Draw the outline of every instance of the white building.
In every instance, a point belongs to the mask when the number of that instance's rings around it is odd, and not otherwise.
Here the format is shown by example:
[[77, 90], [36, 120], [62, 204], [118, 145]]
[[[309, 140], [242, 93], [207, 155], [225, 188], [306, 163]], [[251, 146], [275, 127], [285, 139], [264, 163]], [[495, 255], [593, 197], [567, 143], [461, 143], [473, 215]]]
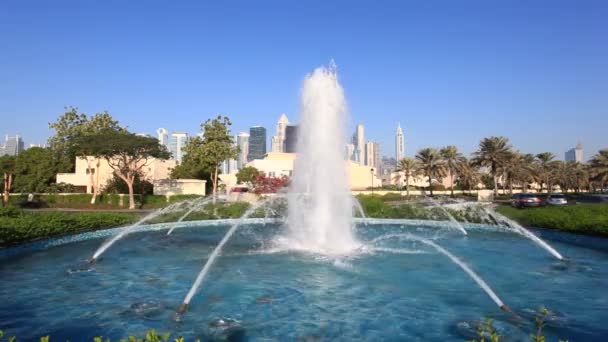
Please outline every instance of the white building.
[[366, 155], [365, 165], [369, 167], [374, 168], [377, 175], [380, 175], [381, 171], [381, 154], [380, 147], [379, 143], [373, 141], [369, 141], [366, 145], [366, 151], [365, 155]]
[[184, 132], [174, 132], [169, 136], [168, 143], [168, 149], [171, 154], [171, 159], [175, 160], [179, 163], [181, 163], [183, 156], [183, 150], [188, 140], [188, 133]]
[[5, 155], [16, 156], [25, 149], [24, 143], [21, 136], [17, 135], [13, 137], [6, 135], [5, 138], [5, 143], [0, 149], [0, 156]]
[[353, 156], [355, 151], [355, 147], [354, 144], [350, 143], [351, 144], [346, 144], [345, 149], [345, 159], [348, 160], [353, 160]]
[[286, 128], [289, 125], [289, 121], [286, 115], [283, 113], [277, 123], [276, 128], [276, 135], [272, 137], [272, 141], [271, 152], [280, 153], [285, 152], [285, 148]]
[[579, 142], [576, 146], [576, 147], [571, 149], [566, 152], [565, 153], [565, 161], [575, 161], [581, 163], [584, 161], [583, 148], [582, 144]]
[[239, 153], [237, 157], [237, 169], [241, 169], [247, 162], [247, 160], [249, 149], [249, 134], [244, 132], [242, 132], [237, 135], [236, 139], [237, 145], [239, 148]]
[[356, 155], [355, 157], [355, 161], [362, 165], [366, 165], [366, 154], [365, 137], [364, 128], [363, 124], [358, 124], [353, 138], [353, 143], [355, 146], [355, 151]]
[[168, 130], [167, 130], [164, 128], [158, 128], [157, 131], [158, 139], [160, 144], [168, 147]]
[[405, 157], [405, 144], [404, 135], [399, 123], [396, 130], [395, 141], [395, 158], [398, 162]]

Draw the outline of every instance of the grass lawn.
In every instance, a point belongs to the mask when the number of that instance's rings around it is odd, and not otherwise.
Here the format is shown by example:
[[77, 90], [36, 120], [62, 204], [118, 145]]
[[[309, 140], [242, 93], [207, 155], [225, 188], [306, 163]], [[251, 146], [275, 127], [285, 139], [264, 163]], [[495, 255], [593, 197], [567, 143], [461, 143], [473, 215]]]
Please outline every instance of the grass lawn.
[[525, 226], [544, 228], [548, 228], [576, 233], [608, 236], [608, 204], [576, 204], [565, 206], [551, 206], [535, 208], [516, 209], [509, 206], [499, 206], [497, 209], [498, 212], [516, 221]]

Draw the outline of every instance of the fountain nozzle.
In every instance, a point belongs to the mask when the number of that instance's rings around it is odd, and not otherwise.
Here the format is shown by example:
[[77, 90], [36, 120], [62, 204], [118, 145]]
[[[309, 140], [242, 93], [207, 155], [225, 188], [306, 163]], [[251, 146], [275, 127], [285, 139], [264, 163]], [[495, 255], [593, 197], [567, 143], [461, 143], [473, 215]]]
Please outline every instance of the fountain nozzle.
[[179, 315], [183, 315], [187, 309], [188, 305], [187, 303], [182, 303], [178, 308], [176, 312]]
[[87, 260], [90, 264], [92, 264], [96, 263], [97, 259], [94, 257], [92, 257]]

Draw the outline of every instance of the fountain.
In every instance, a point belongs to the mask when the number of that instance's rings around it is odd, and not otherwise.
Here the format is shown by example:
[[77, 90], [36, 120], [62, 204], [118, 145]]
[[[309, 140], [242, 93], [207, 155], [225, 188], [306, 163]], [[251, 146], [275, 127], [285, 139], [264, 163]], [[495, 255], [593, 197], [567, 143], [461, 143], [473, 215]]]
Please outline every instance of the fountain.
[[[342, 155], [347, 108], [344, 93], [333, 65], [315, 70], [305, 78], [302, 88], [298, 153], [293, 178], [287, 192], [258, 200], [238, 219], [187, 221], [214, 198], [209, 197], [173, 204], [152, 213], [128, 227], [82, 234], [33, 244], [26, 257], [13, 258], [10, 249], [4, 252], [8, 261], [0, 266], [0, 291], [6, 300], [0, 303], [0, 326], [5, 321], [10, 328], [24, 324], [17, 332], [27, 340], [37, 339], [39, 330], [28, 329], [24, 322], [60, 333], [52, 338], [89, 339], [78, 326], [107, 327], [109, 338], [117, 339], [151, 319], [160, 330], [172, 330], [188, 339], [223, 339], [229, 333], [254, 339], [279, 338], [293, 340], [312, 338], [354, 340], [458, 340], [470, 333], [470, 323], [490, 314], [516, 334], [526, 324], [513, 323], [510, 317], [530, 318], [536, 307], [544, 305], [559, 313], [547, 336], [583, 340], [600, 340], [607, 334], [603, 327], [608, 315], [603, 306], [607, 297], [596, 282], [608, 278], [608, 257], [580, 247], [568, 246], [569, 255], [586, 260], [585, 267], [561, 269], [546, 266], [546, 258], [530, 258], [536, 247], [513, 232], [527, 237], [561, 260], [561, 253], [526, 229], [480, 206], [477, 211], [488, 216], [480, 223], [460, 223], [445, 209], [451, 207], [431, 199], [430, 204], [447, 214], [449, 221], [366, 218], [362, 205], [349, 192], [348, 175]], [[99, 264], [85, 272], [56, 272], [70, 267], [102, 237], [109, 237], [90, 258]], [[150, 224], [153, 219], [170, 213], [176, 217], [174, 224]], [[466, 238], [435, 234], [445, 228], [458, 229]], [[581, 292], [574, 302], [563, 294], [569, 287]], [[500, 227], [500, 222], [508, 222], [509, 230]], [[166, 319], [172, 314], [181, 324]], [[514, 339], [529, 337], [527, 331]], [[22, 270], [31, 269], [31, 277]], [[112, 247], [112, 252], [100, 257]]]
[[353, 204], [346, 166], [343, 157], [343, 145], [346, 140], [345, 127], [347, 107], [343, 89], [339, 83], [334, 62], [329, 67], [315, 69], [304, 81], [301, 97], [300, 122], [297, 147], [298, 157], [295, 162], [293, 179], [288, 194], [288, 233], [282, 241], [290, 248], [326, 254], [347, 254], [360, 246], [353, 235], [352, 209]]

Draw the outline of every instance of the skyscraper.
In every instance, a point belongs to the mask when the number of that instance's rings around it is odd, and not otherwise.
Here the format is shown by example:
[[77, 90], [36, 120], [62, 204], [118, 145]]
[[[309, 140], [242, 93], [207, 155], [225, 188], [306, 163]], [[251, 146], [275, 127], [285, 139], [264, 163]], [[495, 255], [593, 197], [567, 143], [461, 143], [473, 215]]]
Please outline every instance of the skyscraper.
[[164, 128], [158, 128], [157, 131], [158, 139], [160, 144], [166, 146], [168, 146], [168, 130], [167, 130]]
[[355, 149], [355, 161], [362, 165], [366, 165], [366, 148], [365, 143], [364, 128], [363, 124], [357, 124], [355, 133], [353, 137], [353, 142]]
[[401, 128], [399, 122], [396, 130], [395, 141], [395, 159], [398, 161], [404, 158], [405, 154], [405, 142], [403, 132]]
[[298, 132], [298, 126], [296, 125], [287, 125], [286, 127], [285, 138], [285, 148], [284, 152], [289, 153], [296, 153], [297, 144]]
[[350, 143], [345, 145], [345, 160], [353, 160], [353, 156], [355, 149], [354, 144]]
[[581, 143], [582, 142], [578, 142], [575, 148], [573, 148], [565, 152], [565, 160], [568, 161], [574, 161], [582, 163], [584, 159], [583, 151], [583, 147]]
[[271, 152], [284, 152], [285, 148], [286, 127], [288, 126], [289, 122], [287, 116], [284, 114], [282, 114], [276, 125], [276, 135], [272, 137], [272, 141]]
[[171, 154], [171, 159], [175, 160], [179, 163], [183, 162], [182, 161], [183, 153], [183, 149], [187, 143], [188, 137], [188, 133], [184, 132], [174, 132], [169, 136], [167, 145], [168, 149]]
[[247, 156], [247, 160], [251, 161], [255, 159], [263, 159], [266, 154], [266, 129], [261, 126], [254, 126], [250, 128], [249, 148], [249, 152]]
[[8, 155], [15, 156], [19, 154], [20, 152], [24, 150], [24, 143], [21, 137], [22, 136], [16, 135], [13, 137], [6, 135], [5, 138], [5, 143], [3, 147], [0, 151], [0, 155]]
[[249, 151], [249, 134], [244, 132], [242, 132], [237, 135], [236, 141], [239, 148], [239, 153], [237, 157], [237, 169], [239, 169], [243, 168], [246, 163], [247, 163]]
[[381, 172], [381, 154], [380, 147], [379, 143], [373, 141], [369, 141], [366, 145], [366, 158], [365, 165], [375, 169], [375, 174], [380, 176]]

